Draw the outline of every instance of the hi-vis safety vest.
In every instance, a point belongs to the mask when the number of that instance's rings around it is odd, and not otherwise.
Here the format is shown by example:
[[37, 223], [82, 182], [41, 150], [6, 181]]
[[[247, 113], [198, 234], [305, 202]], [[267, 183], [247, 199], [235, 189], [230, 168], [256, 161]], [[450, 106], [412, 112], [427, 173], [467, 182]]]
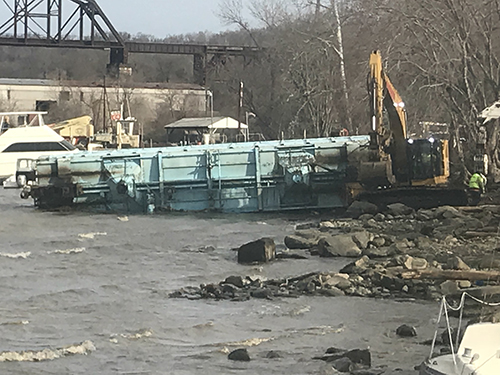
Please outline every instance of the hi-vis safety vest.
[[473, 174], [469, 182], [469, 188], [473, 189], [484, 190], [484, 186], [486, 185], [486, 177], [485, 177], [479, 173], [474, 173], [476, 174]]

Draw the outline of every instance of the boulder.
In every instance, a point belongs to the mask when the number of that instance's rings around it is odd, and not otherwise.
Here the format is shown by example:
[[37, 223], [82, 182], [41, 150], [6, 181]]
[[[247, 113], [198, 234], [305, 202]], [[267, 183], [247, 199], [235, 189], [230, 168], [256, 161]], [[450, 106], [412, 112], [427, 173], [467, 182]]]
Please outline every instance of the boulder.
[[330, 362], [331, 364], [337, 371], [346, 373], [349, 372], [354, 369], [354, 365], [352, 361], [348, 358], [346, 357], [342, 357], [337, 359]]
[[452, 218], [462, 217], [463, 215], [459, 210], [454, 207], [450, 206], [441, 206], [435, 209], [435, 217], [447, 219]]
[[318, 241], [318, 239], [314, 239], [314, 240], [306, 238], [296, 235], [289, 235], [284, 238], [284, 243], [288, 249], [309, 249], [317, 245]]
[[394, 254], [405, 254], [409, 249], [409, 245], [408, 241], [407, 241], [401, 240], [403, 241], [397, 241], [389, 246], [389, 247]]
[[469, 280], [459, 280], [457, 281], [459, 288], [463, 289], [468, 288], [469, 288], [473, 285], [472, 284]]
[[386, 245], [386, 240], [384, 237], [380, 236], [376, 236], [369, 242], [374, 245], [372, 246], [378, 247], [382, 247]]
[[241, 348], [235, 350], [230, 353], [229, 352], [228, 358], [229, 360], [240, 361], [250, 361], [250, 357], [246, 348]]
[[436, 216], [435, 212], [429, 209], [420, 209], [416, 214], [416, 219], [422, 221], [428, 221], [434, 219]]
[[251, 291], [250, 294], [253, 298], [264, 299], [271, 299], [272, 297], [272, 293], [269, 289], [263, 288], [258, 288], [256, 289]]
[[346, 211], [346, 216], [354, 218], [359, 218], [361, 215], [365, 214], [369, 214], [374, 215], [378, 213], [378, 207], [374, 204], [368, 202], [362, 201], [354, 201], [348, 208]]
[[351, 286], [351, 282], [349, 281], [347, 273], [343, 275], [333, 275], [329, 277], [323, 282], [322, 286], [325, 288], [337, 288], [343, 290], [347, 289]]
[[415, 327], [404, 324], [397, 328], [396, 333], [398, 336], [403, 337], [413, 337], [417, 336], [417, 333]]
[[406, 256], [403, 265], [403, 267], [409, 270], [416, 270], [423, 269], [427, 268], [428, 264], [427, 260], [422, 258], [415, 258], [410, 256]]
[[267, 262], [275, 259], [276, 250], [276, 246], [273, 239], [269, 238], [261, 238], [261, 239], [242, 245], [238, 250], [238, 263], [246, 263], [263, 262]]
[[365, 366], [371, 367], [371, 354], [369, 350], [367, 349], [355, 349], [353, 350], [348, 351], [343, 355], [348, 358], [352, 361], [352, 362], [357, 364], [361, 364]]
[[242, 277], [240, 276], [230, 276], [226, 278], [223, 283], [226, 284], [230, 284], [236, 286], [236, 287], [241, 288], [244, 286], [244, 282]]
[[365, 230], [363, 230], [356, 232], [352, 233], [352, 238], [353, 240], [357, 245], [360, 249], [366, 249], [373, 238], [373, 234]]
[[394, 216], [402, 216], [409, 215], [413, 213], [414, 213], [414, 209], [407, 206], [401, 203], [396, 203], [392, 204], [387, 205], [387, 212]]
[[317, 229], [301, 229], [296, 231], [293, 235], [289, 235], [285, 237], [284, 242], [287, 247], [291, 249], [309, 249], [318, 245], [319, 238], [324, 234]]
[[348, 234], [341, 234], [334, 236], [329, 235], [320, 239], [318, 246], [320, 256], [331, 257], [333, 256], [338, 257], [356, 257], [360, 256], [362, 252], [361, 250], [353, 239], [352, 235]]

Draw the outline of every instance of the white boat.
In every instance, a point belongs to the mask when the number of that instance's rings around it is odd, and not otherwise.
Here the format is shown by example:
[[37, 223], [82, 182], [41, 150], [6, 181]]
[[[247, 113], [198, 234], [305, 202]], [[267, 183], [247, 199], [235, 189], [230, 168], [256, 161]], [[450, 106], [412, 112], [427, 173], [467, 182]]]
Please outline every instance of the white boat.
[[16, 175], [17, 165], [19, 159], [27, 160], [31, 159], [34, 160], [41, 156], [78, 151], [76, 148], [44, 123], [43, 116], [47, 112], [5, 112], [0, 114], [0, 181], [5, 180], [12, 176]]
[[[431, 357], [421, 364], [420, 369], [420, 375], [500, 375], [500, 323], [494, 323], [486, 322], [472, 324], [467, 327], [458, 348], [452, 344], [450, 346], [451, 354], [442, 355], [432, 358], [432, 354], [437, 334], [437, 329], [434, 338], [433, 347], [431, 350]], [[444, 298], [441, 310], [443, 313], [443, 306], [448, 325], [448, 332], [451, 343], [452, 341], [452, 336], [447, 313], [447, 307], [450, 307]], [[463, 298], [460, 309], [464, 307]]]

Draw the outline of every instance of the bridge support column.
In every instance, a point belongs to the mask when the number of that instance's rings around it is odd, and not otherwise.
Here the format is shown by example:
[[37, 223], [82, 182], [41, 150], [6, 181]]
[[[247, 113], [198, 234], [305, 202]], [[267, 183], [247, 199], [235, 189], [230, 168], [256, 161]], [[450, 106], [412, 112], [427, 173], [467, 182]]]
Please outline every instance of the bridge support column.
[[128, 51], [124, 48], [110, 48], [110, 58], [109, 63], [107, 66], [107, 71], [108, 75], [115, 77], [119, 76], [120, 69], [119, 69], [121, 65], [128, 63]]
[[206, 62], [207, 58], [206, 54], [195, 54], [194, 57], [194, 67], [193, 65], [194, 79], [195, 83], [199, 85], [204, 86], [206, 85]]

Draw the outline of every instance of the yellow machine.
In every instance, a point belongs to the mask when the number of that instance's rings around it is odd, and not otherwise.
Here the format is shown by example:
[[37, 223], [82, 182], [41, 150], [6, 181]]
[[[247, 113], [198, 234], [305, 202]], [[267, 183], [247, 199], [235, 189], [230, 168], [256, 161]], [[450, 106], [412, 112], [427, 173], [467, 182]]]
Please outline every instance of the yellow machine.
[[140, 145], [140, 136], [133, 134], [135, 118], [130, 118], [123, 120], [116, 121], [116, 131], [113, 133], [94, 133], [94, 127], [91, 116], [82, 116], [53, 124], [49, 126], [74, 145], [80, 145], [86, 149], [91, 150], [102, 148], [105, 146], [112, 148], [138, 148]]
[[70, 119], [50, 125], [49, 126], [63, 137], [74, 145], [81, 144], [87, 144], [94, 135], [94, 127], [92, 123], [92, 118], [89, 116], [83, 116], [79, 117]]
[[424, 199], [427, 203], [421, 206], [432, 206], [442, 204], [451, 204], [456, 205], [467, 204], [467, 199], [463, 189], [450, 189], [446, 186], [450, 174], [449, 165], [449, 150], [448, 141], [443, 139], [427, 138], [416, 139], [408, 138], [407, 131], [407, 116], [404, 102], [383, 69], [382, 59], [379, 50], [371, 53], [369, 63], [368, 88], [370, 96], [370, 107], [371, 125], [369, 158], [359, 162], [357, 180], [360, 185], [357, 189], [353, 189], [353, 194], [361, 193], [364, 197], [371, 196], [368, 200], [375, 201], [379, 198], [381, 203], [402, 202], [418, 207], [417, 201]]

